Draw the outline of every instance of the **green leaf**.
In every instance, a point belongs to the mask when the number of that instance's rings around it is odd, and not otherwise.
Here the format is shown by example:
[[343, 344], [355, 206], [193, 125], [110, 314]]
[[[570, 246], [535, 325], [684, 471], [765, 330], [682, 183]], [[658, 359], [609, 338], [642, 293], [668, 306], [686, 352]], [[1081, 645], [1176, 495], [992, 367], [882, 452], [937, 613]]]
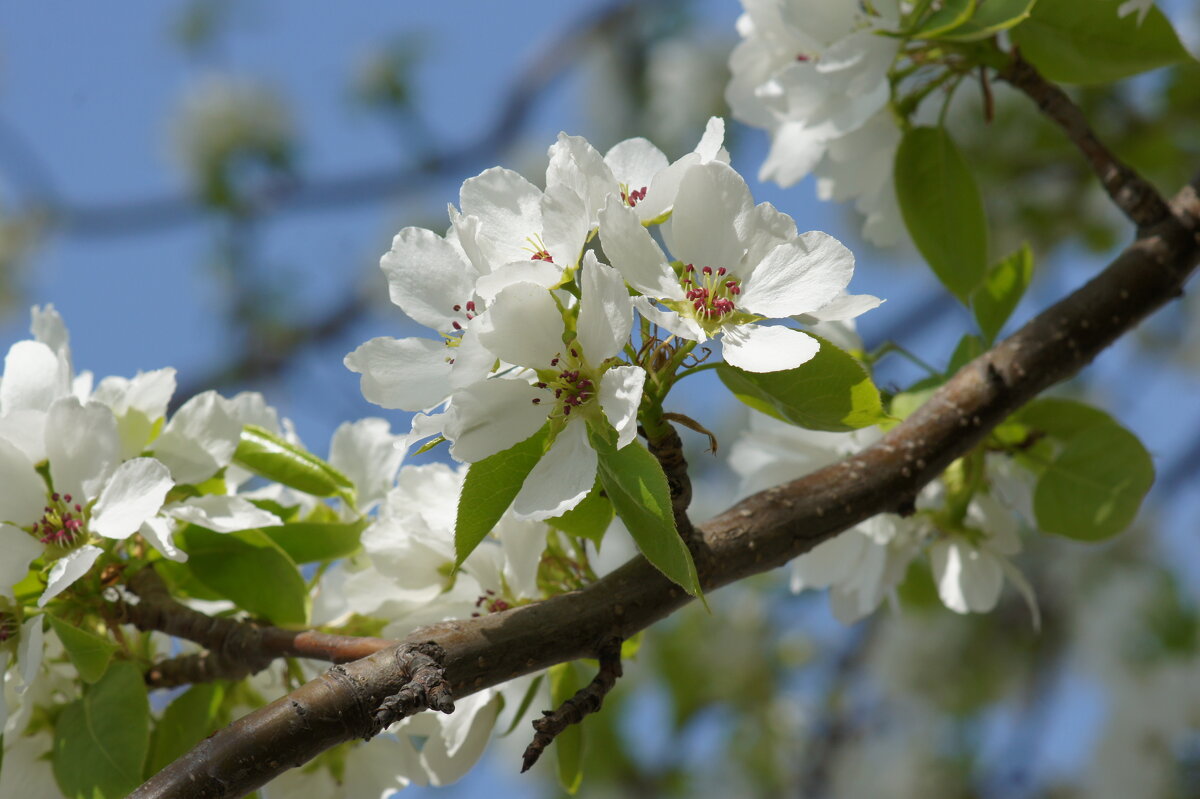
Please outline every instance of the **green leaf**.
[[544, 454], [550, 428], [547, 424], [531, 437], [506, 450], [497, 453], [470, 465], [468, 469], [458, 504], [455, 532], [456, 565], [461, 565], [476, 547], [487, 537], [516, 497], [525, 479]]
[[1016, 307], [1032, 279], [1033, 267], [1033, 256], [1028, 244], [1023, 244], [1019, 250], [998, 262], [989, 269], [982, 284], [973, 292], [971, 305], [976, 319], [988, 343], [992, 342]]
[[201, 683], [193, 686], [173, 700], [166, 708], [155, 726], [151, 737], [150, 752], [144, 776], [148, 778], [187, 752], [195, 745], [225, 724], [227, 714], [221, 709], [225, 694], [225, 686], [221, 683]]
[[83, 681], [87, 683], [94, 683], [102, 677], [118, 647], [116, 643], [54, 616], [50, 614], [49, 621], [72, 663], [78, 670]]
[[614, 515], [614, 510], [598, 478], [592, 490], [579, 505], [561, 516], [547, 520], [547, 524], [569, 535], [592, 540], [599, 547]]
[[985, 0], [977, 8], [971, 18], [947, 33], [939, 35], [940, 39], [962, 42], [975, 41], [990, 37], [1003, 30], [1011, 28], [1028, 18], [1033, 7], [1037, 0]]
[[590, 439], [598, 454], [598, 468], [600, 479], [617, 514], [626, 526], [642, 554], [665, 575], [694, 596], [702, 595], [697, 573], [689, 551], [677, 532], [667, 480], [657, 459], [637, 439], [619, 450], [602, 434], [590, 429]]
[[1100, 541], [1120, 533], [1133, 521], [1144, 497], [1154, 481], [1154, 467], [1150, 456], [1136, 436], [1119, 425], [1110, 423], [1086, 428], [1075, 434], [1039, 478], [1034, 494], [1034, 510], [1040, 527], [1043, 531], [1085, 541]]
[[1166, 17], [1156, 8], [1152, 7], [1140, 26], [1134, 13], [1119, 19], [1115, 0], [1039, 0], [1030, 17], [1012, 30], [1010, 35], [1023, 56], [1048, 80], [1061, 83], [1084, 85], [1102, 84], [1191, 59]]
[[324, 522], [306, 521], [289, 523], [279, 526], [263, 528], [262, 532], [277, 544], [297, 564], [332, 560], [348, 556], [359, 550], [362, 531], [370, 524], [370, 518], [364, 517], [350, 522]]
[[877, 424], [885, 419], [878, 390], [861, 364], [849, 354], [826, 340], [820, 339], [820, 349], [815, 357], [795, 369], [776, 372], [748, 372], [726, 364], [717, 367], [718, 375], [727, 388], [740, 400], [751, 407], [786, 422], [813, 430], [843, 432]]
[[1111, 416], [1103, 411], [1081, 402], [1067, 399], [1050, 397], [1038, 399], [1029, 403], [1016, 414], [1016, 418], [1022, 423], [1062, 442], [1068, 442], [1081, 432], [1093, 427], [1109, 424], [1118, 424]]
[[939, 37], [946, 33], [956, 30], [971, 18], [976, 6], [975, 0], [945, 0], [939, 9], [935, 11], [921, 23], [919, 27], [910, 34], [912, 38], [926, 39]]
[[981, 337], [971, 334], [966, 334], [959, 341], [952, 355], [946, 371], [946, 376], [952, 376], [968, 363], [983, 353], [987, 349]]
[[965, 304], [985, 274], [987, 257], [987, 224], [981, 196], [973, 176], [960, 152], [947, 132], [941, 127], [916, 127], [905, 133], [896, 153], [894, 171], [896, 194], [905, 224], [916, 246], [941, 282]]
[[235, 463], [268, 479], [309, 494], [326, 497], [340, 496], [353, 506], [356, 502], [354, 485], [345, 475], [320, 458], [256, 425], [246, 425], [243, 429], [238, 447], [234, 455]]
[[295, 564], [282, 548], [261, 530], [248, 530], [225, 534], [217, 533], [192, 524], [176, 534], [176, 543], [190, 555], [186, 565], [199, 582], [251, 613], [262, 616], [279, 625], [304, 625], [307, 620], [307, 587]]
[[63, 793], [72, 799], [121, 799], [140, 786], [149, 743], [150, 708], [141, 673], [132, 663], [120, 662], [112, 665], [98, 683], [87, 689], [83, 697], [65, 706], [56, 720], [52, 761], [54, 775]]
[[[570, 795], [574, 795], [581, 785], [583, 773], [583, 730], [580, 723], [570, 725], [553, 740], [556, 757], [556, 772], [560, 786]], [[574, 663], [563, 663], [549, 669], [552, 703], [556, 708], [570, 698], [584, 685]]]

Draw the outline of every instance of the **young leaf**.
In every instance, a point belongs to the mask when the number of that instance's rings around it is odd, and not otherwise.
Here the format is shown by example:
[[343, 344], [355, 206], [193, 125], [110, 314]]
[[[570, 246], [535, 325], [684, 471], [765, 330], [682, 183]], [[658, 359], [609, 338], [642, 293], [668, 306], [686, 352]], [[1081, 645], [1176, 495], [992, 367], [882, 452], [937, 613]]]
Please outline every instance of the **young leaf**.
[[309, 494], [326, 497], [338, 496], [355, 505], [355, 487], [347, 477], [320, 458], [256, 425], [245, 425], [238, 447], [234, 455], [235, 463], [268, 479]]
[[809, 429], [840, 432], [874, 425], [885, 419], [878, 390], [861, 364], [850, 355], [824, 339], [820, 339], [820, 348], [816, 356], [801, 366], [787, 371], [758, 373], [744, 371], [723, 363], [717, 369], [718, 375], [727, 388], [740, 400], [751, 407], [786, 422]]
[[455, 531], [456, 564], [461, 565], [471, 553], [488, 535], [514, 500], [527, 476], [544, 454], [549, 430], [548, 424], [525, 441], [470, 465], [468, 469], [458, 504]]
[[998, 262], [989, 269], [982, 284], [973, 292], [971, 305], [975, 317], [986, 340], [991, 344], [1019, 302], [1031, 280], [1033, 271], [1033, 256], [1028, 244], [1024, 244], [1019, 250]]
[[[570, 725], [554, 739], [556, 758], [556, 772], [560, 786], [570, 795], [574, 795], [578, 790], [582, 782], [583, 752], [583, 730], [581, 724], [576, 723]], [[552, 700], [553, 706], [558, 707], [583, 687], [583, 682], [578, 673], [575, 664], [570, 662], [556, 665], [549, 670]]]
[[988, 0], [975, 9], [974, 14], [962, 24], [936, 37], [944, 40], [964, 42], [981, 40], [994, 35], [999, 32], [1013, 27], [1029, 17], [1032, 8], [1037, 0]]
[[221, 534], [191, 524], [176, 535], [176, 543], [190, 555], [185, 565], [204, 586], [235, 602], [240, 607], [280, 625], [304, 625], [307, 620], [307, 587], [295, 564], [282, 548], [260, 529]]
[[1154, 467], [1150, 456], [1135, 435], [1114, 423], [1089, 427], [1076, 433], [1039, 478], [1034, 494], [1034, 509], [1039, 526], [1043, 531], [1085, 541], [1100, 541], [1120, 533], [1131, 523], [1154, 480]]
[[141, 784], [149, 742], [150, 707], [141, 673], [133, 663], [120, 662], [112, 665], [101, 679], [79, 699], [65, 706], [55, 722], [52, 764], [54, 775], [64, 794], [72, 799], [119, 799], [128, 795]]
[[667, 480], [657, 459], [637, 440], [618, 450], [601, 434], [589, 430], [592, 444], [597, 451], [599, 476], [610, 501], [643, 555], [666, 576], [694, 596], [701, 596], [701, 591], [695, 567], [689, 551], [677, 532]]
[[1170, 23], [1159, 9], [1153, 7], [1139, 25], [1137, 13], [1118, 18], [1116, 2], [1068, 0], [1039, 0], [1030, 17], [1012, 30], [1010, 35], [1024, 57], [1048, 80], [1066, 84], [1091, 85], [1106, 83], [1165, 66], [1191, 60]]
[[912, 38], [936, 38], [959, 28], [971, 18], [976, 6], [975, 0], [947, 0], [927, 18], [916, 30], [911, 33]]
[[594, 487], [581, 503], [560, 517], [547, 520], [547, 524], [569, 535], [588, 539], [595, 543], [598, 549], [615, 513], [612, 504], [604, 492], [599, 477]]
[[193, 686], [173, 700], [166, 708], [155, 726], [151, 737], [150, 754], [146, 764], [144, 777], [152, 776], [189, 750], [197, 743], [224, 725], [226, 713], [222, 711], [222, 703], [225, 696], [225, 686], [221, 683], [201, 683]]
[[1019, 411], [1016, 417], [1020, 422], [1044, 434], [1066, 443], [1083, 431], [1093, 427], [1108, 424], [1117, 424], [1110, 415], [1099, 409], [1081, 402], [1063, 398], [1047, 397], [1032, 401]]
[[102, 677], [118, 647], [116, 643], [54, 616], [50, 614], [51, 625], [73, 664], [79, 672], [81, 679], [87, 683], [94, 683]]
[[277, 544], [297, 564], [332, 560], [349, 556], [359, 549], [361, 535], [370, 522], [370, 518], [364, 517], [350, 522], [325, 522], [307, 521], [287, 523], [281, 526], [263, 528], [262, 532]]
[[941, 282], [965, 304], [985, 273], [987, 256], [987, 223], [979, 189], [964, 159], [949, 135], [942, 127], [916, 127], [905, 133], [897, 150], [894, 168], [896, 194], [905, 224], [916, 246]]

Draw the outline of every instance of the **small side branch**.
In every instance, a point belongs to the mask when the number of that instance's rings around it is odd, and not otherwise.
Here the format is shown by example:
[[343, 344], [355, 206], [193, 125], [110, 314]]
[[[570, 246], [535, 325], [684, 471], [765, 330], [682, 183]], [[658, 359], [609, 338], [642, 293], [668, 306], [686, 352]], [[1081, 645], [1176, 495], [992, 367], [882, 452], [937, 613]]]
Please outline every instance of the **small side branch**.
[[598, 652], [600, 667], [596, 677], [586, 686], [578, 691], [554, 711], [544, 711], [543, 717], [532, 722], [536, 734], [523, 755], [522, 774], [536, 763], [547, 746], [570, 725], [580, 723], [586, 715], [596, 712], [601, 708], [604, 698], [611, 690], [622, 673], [621, 656], [621, 639], [614, 638], [607, 641]]
[[687, 514], [692, 497], [692, 487], [688, 470], [688, 465], [683, 453], [683, 444], [674, 426], [664, 421], [654, 438], [650, 436], [645, 428], [640, 427], [639, 432], [646, 437], [649, 451], [656, 457], [663, 469], [669, 486], [672, 503], [672, 507], [677, 529], [681, 537], [695, 556], [698, 542], [697, 534]]
[[444, 663], [445, 652], [437, 643], [428, 642], [411, 647], [400, 648], [396, 653], [397, 665], [408, 682], [396, 693], [384, 699], [374, 714], [376, 729], [366, 739], [374, 736], [391, 724], [425, 709], [430, 709], [449, 714], [455, 709], [451, 689], [445, 678]]
[[150, 687], [165, 687], [217, 679], [238, 679], [259, 672], [279, 657], [301, 657], [338, 663], [354, 661], [398, 643], [387, 639], [336, 635], [312, 631], [292, 631], [254, 622], [210, 616], [183, 605], [170, 596], [167, 585], [150, 565], [132, 574], [125, 582], [140, 601], [136, 603], [120, 601], [114, 604], [113, 619], [119, 623], [128, 623], [142, 630], [155, 630], [199, 644], [210, 652], [176, 658], [157, 663], [145, 676]]
[[1114, 203], [1140, 228], [1147, 228], [1167, 218], [1171, 213], [1168, 204], [1151, 183], [1119, 159], [1096, 137], [1082, 111], [1059, 87], [1046, 79], [1015, 50], [1008, 67], [1000, 72], [999, 76], [1032, 99], [1043, 113], [1058, 125], [1084, 156]]

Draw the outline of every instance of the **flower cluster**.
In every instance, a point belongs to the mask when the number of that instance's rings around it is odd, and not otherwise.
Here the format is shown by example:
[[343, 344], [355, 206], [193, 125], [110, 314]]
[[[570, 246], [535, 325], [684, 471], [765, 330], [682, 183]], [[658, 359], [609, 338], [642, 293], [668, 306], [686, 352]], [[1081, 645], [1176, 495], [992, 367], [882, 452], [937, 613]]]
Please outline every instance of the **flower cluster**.
[[[908, 576], [910, 565], [925, 551], [941, 603], [956, 613], [983, 613], [995, 608], [1007, 575], [1029, 604], [1036, 626], [1039, 615], [1031, 587], [1008, 558], [1021, 550], [1015, 511], [1029, 506], [1029, 475], [1010, 467], [1005, 457], [999, 456], [987, 463], [990, 490], [970, 492], [958, 519], [945, 512], [959, 466], [925, 488], [916, 501], [917, 512], [908, 518], [884, 512], [821, 544], [792, 562], [792, 591], [829, 588], [832, 613], [846, 625], [872, 613]], [[855, 453], [878, 440], [881, 435], [876, 427], [843, 434], [811, 431], [782, 423], [761, 414], [752, 415], [749, 429], [732, 445], [731, 466], [742, 478], [742, 489], [746, 494], [792, 480]]]
[[[721, 119], [712, 119], [695, 151], [672, 163], [645, 139], [627, 139], [602, 155], [582, 138], [561, 134], [550, 150], [544, 191], [514, 172], [494, 167], [465, 182], [445, 236], [417, 228], [402, 229], [381, 261], [393, 301], [409, 316], [433, 329], [439, 338], [373, 339], [346, 356], [347, 367], [362, 374], [363, 395], [384, 407], [419, 411], [411, 440], [438, 435], [449, 441], [453, 458], [474, 464], [545, 432], [544, 453], [514, 499], [517, 517], [534, 520], [556, 517], [577, 506], [592, 489], [597, 475], [596, 436], [622, 449], [632, 442], [648, 407], [653, 415], [695, 346], [719, 340], [726, 363], [751, 372], [788, 371], [810, 360], [820, 347], [816, 339], [795, 328], [767, 322], [803, 316], [808, 321], [852, 318], [880, 301], [845, 294], [855, 265], [852, 253], [830, 236], [817, 232], [799, 234], [793, 221], [766, 202], [755, 206], [745, 180], [727, 164]], [[671, 254], [666, 253], [650, 230], [656, 226]]]

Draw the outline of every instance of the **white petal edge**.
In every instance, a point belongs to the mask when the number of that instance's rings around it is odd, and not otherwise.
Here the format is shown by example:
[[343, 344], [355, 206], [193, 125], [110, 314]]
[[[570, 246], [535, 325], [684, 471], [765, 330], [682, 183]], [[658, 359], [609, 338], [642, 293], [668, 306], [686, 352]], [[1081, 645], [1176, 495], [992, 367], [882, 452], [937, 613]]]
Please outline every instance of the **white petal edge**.
[[377, 337], [365, 342], [344, 358], [344, 365], [351, 371], [361, 374], [360, 389], [366, 400], [384, 408], [414, 411], [427, 409], [445, 399], [450, 390], [449, 378], [451, 367], [447, 361], [453, 353], [442, 343], [434, 340], [418, 338], [397, 339], [386, 337]]
[[558, 435], [551, 446], [530, 472], [513, 502], [513, 512], [516, 519], [538, 521], [559, 516], [578, 505], [593, 488], [597, 471], [597, 454], [588, 441], [587, 423], [580, 419], [572, 419]]
[[548, 368], [551, 360], [563, 350], [564, 322], [553, 297], [545, 287], [529, 283], [517, 283], [502, 290], [485, 313], [478, 318], [479, 339], [484, 346], [501, 359], [510, 363], [537, 369]]
[[8, 524], [0, 524], [0, 553], [4, 553], [0, 560], [0, 596], [13, 599], [12, 587], [25, 578], [29, 563], [44, 551], [44, 545], [24, 530]]
[[47, 588], [37, 602], [38, 607], [43, 607], [52, 599], [61, 593], [80, 577], [87, 573], [103, 551], [100, 547], [88, 545], [72, 552], [55, 562], [48, 576]]
[[637, 432], [637, 414], [647, 373], [639, 366], [627, 365], [612, 368], [605, 372], [601, 379], [599, 399], [605, 416], [617, 432], [617, 448], [621, 449], [633, 441]]
[[89, 525], [91, 531], [106, 538], [123, 539], [136, 532], [147, 519], [155, 515], [161, 507], [167, 493], [174, 485], [167, 467], [155, 459], [142, 457], [124, 462], [118, 467], [102, 490], [92, 513]]
[[591, 250], [585, 254], [581, 268], [582, 291], [577, 326], [578, 340], [589, 363], [596, 365], [620, 353], [629, 338], [633, 320], [633, 310], [624, 280], [616, 269], [599, 261]]
[[284, 523], [275, 514], [260, 508], [243, 497], [227, 495], [204, 495], [170, 506], [164, 511], [174, 518], [201, 526], [219, 533], [226, 533], [255, 528], [278, 526]]
[[174, 523], [169, 519], [163, 517], [155, 516], [145, 521], [138, 530], [139, 534], [148, 541], [167, 559], [176, 562], [186, 562], [189, 556], [174, 544], [173, 537]]
[[784, 327], [747, 324], [727, 327], [722, 338], [724, 360], [731, 365], [749, 372], [769, 372], [795, 369], [815, 356], [820, 346], [817, 340], [803, 332]]

